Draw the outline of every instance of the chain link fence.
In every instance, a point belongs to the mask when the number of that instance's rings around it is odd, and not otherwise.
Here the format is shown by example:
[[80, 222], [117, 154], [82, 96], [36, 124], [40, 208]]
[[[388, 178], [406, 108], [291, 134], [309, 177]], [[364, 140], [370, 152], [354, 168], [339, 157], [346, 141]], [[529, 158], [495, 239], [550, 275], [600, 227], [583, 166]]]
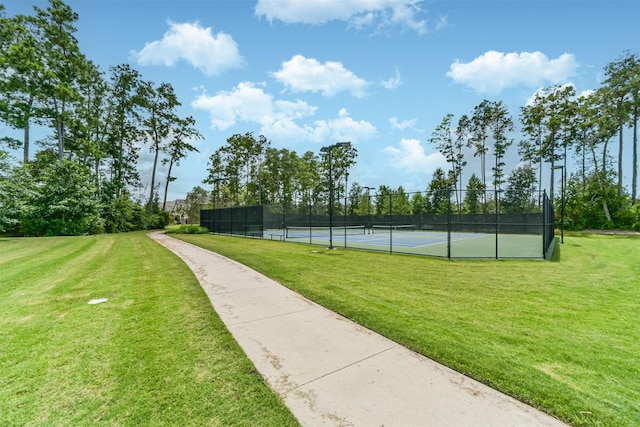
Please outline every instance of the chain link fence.
[[441, 190], [441, 194], [411, 193], [366, 194], [334, 201], [332, 209], [327, 205], [296, 203], [286, 203], [262, 206], [244, 206], [201, 211], [201, 224], [213, 233], [277, 240], [328, 246], [452, 258], [497, 258], [542, 259], [549, 258], [553, 248], [555, 232], [555, 216], [552, 204], [546, 193], [528, 192], [517, 197], [507, 192], [471, 190]]

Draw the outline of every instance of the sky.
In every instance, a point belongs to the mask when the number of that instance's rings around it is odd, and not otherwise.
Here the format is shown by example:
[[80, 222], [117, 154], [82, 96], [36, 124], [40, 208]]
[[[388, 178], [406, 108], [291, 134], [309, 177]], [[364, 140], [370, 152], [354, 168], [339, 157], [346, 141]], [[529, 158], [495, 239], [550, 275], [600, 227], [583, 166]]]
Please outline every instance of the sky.
[[[105, 72], [112, 66], [127, 63], [140, 72], [146, 81], [171, 83], [181, 103], [178, 114], [193, 117], [204, 139], [194, 144], [200, 152], [191, 154], [172, 173], [178, 178], [169, 187], [168, 201], [183, 197], [206, 178], [208, 158], [234, 134], [265, 135], [272, 147], [289, 149], [301, 154], [338, 142], [350, 141], [358, 152], [357, 163], [349, 173], [349, 185], [402, 187], [408, 192], [425, 191], [435, 169], [448, 164], [429, 142], [433, 131], [447, 114], [453, 114], [455, 124], [462, 114], [472, 115], [474, 107], [484, 100], [504, 102], [517, 126], [510, 136], [516, 141], [506, 154], [508, 172], [518, 165], [517, 142], [522, 138], [518, 119], [521, 108], [544, 86], [572, 84], [578, 94], [598, 88], [604, 78], [603, 67], [621, 57], [625, 51], [640, 52], [640, 1], [619, 0], [466, 0], [66, 0], [79, 17], [76, 36], [82, 52]], [[47, 0], [2, 0], [8, 17], [20, 14], [34, 15], [33, 7], [47, 8]], [[150, 153], [143, 146], [140, 165], [142, 182], [150, 182]], [[479, 161], [469, 152], [462, 180], [479, 173]], [[624, 168], [625, 182], [631, 183], [631, 150], [629, 143]], [[157, 178], [164, 188], [165, 171], [161, 169]]]

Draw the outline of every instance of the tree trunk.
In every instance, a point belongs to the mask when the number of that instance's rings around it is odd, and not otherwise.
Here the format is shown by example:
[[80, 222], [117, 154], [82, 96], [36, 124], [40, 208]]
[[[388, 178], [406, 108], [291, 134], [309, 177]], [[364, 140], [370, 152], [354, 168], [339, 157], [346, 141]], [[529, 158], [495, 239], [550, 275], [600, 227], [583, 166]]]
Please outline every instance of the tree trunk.
[[163, 201], [162, 210], [165, 210], [166, 206], [167, 196], [169, 184], [171, 177], [171, 172], [173, 164], [173, 160], [170, 160], [169, 165], [165, 186], [164, 196]]
[[153, 213], [154, 194], [155, 180], [157, 165], [158, 158], [159, 154], [159, 143], [154, 143], [154, 151], [155, 151], [153, 167], [152, 172], [151, 183], [150, 196], [148, 206], [148, 213], [151, 214]]
[[[623, 183], [622, 185], [623, 177], [623, 129], [624, 123], [622, 115], [620, 115], [619, 124], [619, 142], [618, 165], [618, 196], [622, 196], [623, 192]], [[619, 101], [619, 110], [623, 109], [622, 108], [622, 100]]]
[[29, 157], [30, 135], [30, 114], [33, 101], [32, 97], [30, 95], [28, 103], [28, 113], [26, 114], [24, 128], [24, 135], [23, 139], [24, 149], [23, 163], [25, 164], [29, 162]]
[[632, 205], [636, 203], [637, 197], [638, 161], [638, 137], [637, 133], [638, 111], [637, 105], [634, 109], [634, 113], [633, 134], [633, 147], [632, 180]]
[[597, 158], [593, 144], [589, 147], [591, 148], [594, 164], [595, 172], [599, 188], [602, 195], [602, 202], [603, 208], [607, 221], [611, 224], [612, 220], [606, 199], [606, 192], [604, 186], [602, 182], [602, 177], [599, 170], [597, 163]]

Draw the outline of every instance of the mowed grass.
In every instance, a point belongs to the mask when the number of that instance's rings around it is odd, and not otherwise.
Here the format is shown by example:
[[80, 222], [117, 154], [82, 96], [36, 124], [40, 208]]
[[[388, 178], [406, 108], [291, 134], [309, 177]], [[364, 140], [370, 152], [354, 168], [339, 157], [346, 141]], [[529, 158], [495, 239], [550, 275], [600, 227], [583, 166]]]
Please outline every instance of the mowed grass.
[[392, 255], [352, 250], [328, 250], [308, 245], [208, 235], [192, 236], [180, 235], [182, 239], [230, 257], [250, 266], [319, 303], [408, 347], [576, 426], [640, 426], [640, 237], [566, 236], [559, 262], [533, 261], [452, 261], [404, 255]]
[[[0, 426], [35, 425], [78, 426], [101, 425], [162, 426], [274, 426], [299, 425], [294, 417], [265, 383], [223, 325], [194, 276], [182, 261], [142, 233], [76, 237], [0, 239]], [[89, 300], [107, 297], [107, 302], [89, 306]]]

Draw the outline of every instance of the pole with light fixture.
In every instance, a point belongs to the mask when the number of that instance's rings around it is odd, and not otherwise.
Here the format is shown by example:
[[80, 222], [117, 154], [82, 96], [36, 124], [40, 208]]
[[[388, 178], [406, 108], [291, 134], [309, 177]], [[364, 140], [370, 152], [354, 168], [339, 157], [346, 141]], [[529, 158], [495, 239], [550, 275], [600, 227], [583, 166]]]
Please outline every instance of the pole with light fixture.
[[320, 151], [324, 153], [328, 153], [329, 167], [329, 220], [330, 242], [328, 249], [334, 249], [333, 244], [333, 205], [334, 203], [333, 198], [334, 198], [332, 161], [332, 153], [333, 149], [340, 147], [350, 146], [352, 144], [349, 142], [339, 142], [328, 146], [322, 147]]
[[368, 234], [371, 234], [372, 227], [371, 220], [371, 201], [370, 190], [374, 188], [373, 187], [365, 186], [362, 188], [367, 190], [367, 198], [368, 202], [367, 204], [368, 224], [367, 226], [368, 230]]
[[554, 166], [554, 169], [560, 169], [561, 171], [561, 227], [561, 244], [564, 244], [564, 228], [565, 206], [565, 170], [564, 165]]

